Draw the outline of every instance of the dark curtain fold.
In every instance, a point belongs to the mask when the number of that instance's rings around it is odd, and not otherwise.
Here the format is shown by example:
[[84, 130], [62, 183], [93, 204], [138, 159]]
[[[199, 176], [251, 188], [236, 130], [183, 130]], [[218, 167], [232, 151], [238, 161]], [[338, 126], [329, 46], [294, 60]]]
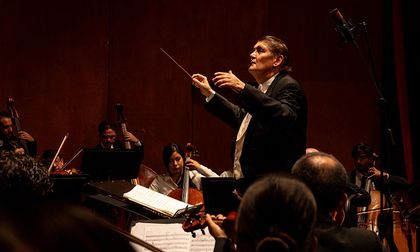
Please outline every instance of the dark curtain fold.
[[404, 49], [405, 69], [407, 89], [406, 98], [408, 102], [409, 124], [411, 128], [412, 164], [411, 168], [412, 170], [413, 180], [418, 182], [420, 179], [420, 172], [418, 168], [419, 156], [419, 120], [420, 122], [419, 114], [415, 109], [419, 107], [418, 90], [418, 60], [420, 55], [418, 46], [420, 42], [419, 36], [420, 30], [418, 27], [419, 17], [414, 1], [404, 1], [400, 0], [399, 2], [401, 7], [402, 35]]
[[382, 113], [381, 148], [382, 157], [381, 161], [385, 163], [384, 167], [394, 174], [405, 177], [411, 182], [414, 180], [413, 167], [413, 156], [408, 94], [409, 79], [407, 79], [406, 70], [406, 63], [405, 55], [411, 49], [404, 44], [405, 40], [404, 33], [408, 32], [403, 25], [402, 19], [405, 15], [402, 12], [401, 3], [398, 1], [388, 1], [384, 6], [384, 46], [383, 50], [384, 54], [383, 77], [382, 89], [384, 98], [384, 102], [378, 102]]

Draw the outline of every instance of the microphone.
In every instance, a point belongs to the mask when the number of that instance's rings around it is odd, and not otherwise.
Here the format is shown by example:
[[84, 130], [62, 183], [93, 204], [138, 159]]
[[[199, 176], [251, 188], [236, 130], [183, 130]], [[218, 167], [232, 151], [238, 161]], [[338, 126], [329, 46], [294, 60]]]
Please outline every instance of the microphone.
[[332, 18], [336, 24], [336, 28], [334, 29], [338, 32], [340, 39], [341, 43], [341, 47], [348, 43], [350, 42], [357, 48], [359, 47], [356, 41], [356, 39], [359, 35], [357, 30], [355, 26], [348, 20], [345, 19], [338, 9], [339, 8], [336, 8], [330, 11]]

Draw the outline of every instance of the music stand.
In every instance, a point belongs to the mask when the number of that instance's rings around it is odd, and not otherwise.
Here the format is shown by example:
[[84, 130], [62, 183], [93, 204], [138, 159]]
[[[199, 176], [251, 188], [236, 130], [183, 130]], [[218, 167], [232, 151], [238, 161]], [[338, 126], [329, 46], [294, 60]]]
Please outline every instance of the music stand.
[[55, 199], [67, 201], [76, 202], [77, 203], [81, 201], [81, 196], [84, 190], [84, 188], [89, 179], [89, 176], [85, 174], [68, 175], [54, 174], [49, 175], [53, 181], [53, 191], [51, 196]]
[[224, 177], [202, 177], [201, 180], [202, 189], [204, 201], [204, 205], [206, 213], [217, 215], [218, 214], [222, 214], [226, 216], [229, 212], [236, 211], [239, 205], [239, 200], [235, 194], [233, 193], [236, 188], [236, 181], [234, 178]]
[[100, 181], [123, 180], [131, 181], [129, 180], [138, 176], [138, 171], [143, 158], [139, 150], [125, 150], [103, 149], [85, 148], [83, 151], [83, 155], [81, 163], [81, 172], [84, 174], [89, 174], [91, 181]]

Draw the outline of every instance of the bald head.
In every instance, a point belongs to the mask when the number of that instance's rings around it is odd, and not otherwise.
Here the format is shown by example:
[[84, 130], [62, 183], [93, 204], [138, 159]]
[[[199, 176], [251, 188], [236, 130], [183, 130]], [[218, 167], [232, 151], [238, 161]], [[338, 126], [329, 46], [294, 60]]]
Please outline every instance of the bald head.
[[314, 148], [306, 148], [305, 153], [306, 151], [306, 154], [314, 152], [319, 152], [319, 150]]
[[344, 194], [347, 182], [347, 174], [343, 165], [333, 156], [329, 154], [321, 152], [311, 152], [301, 157], [295, 164], [292, 169], [292, 174], [296, 176], [304, 182], [312, 191], [316, 199], [318, 206], [318, 210], [321, 212], [329, 212], [335, 208], [339, 204], [343, 194]]

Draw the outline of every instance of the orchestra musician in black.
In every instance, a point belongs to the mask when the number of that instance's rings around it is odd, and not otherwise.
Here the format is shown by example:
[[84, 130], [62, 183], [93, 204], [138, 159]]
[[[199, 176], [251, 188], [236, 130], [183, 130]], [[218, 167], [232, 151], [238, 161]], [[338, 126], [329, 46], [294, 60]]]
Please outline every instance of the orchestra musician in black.
[[[370, 193], [372, 200], [371, 204], [365, 209], [369, 211], [370, 209], [377, 210], [382, 207], [383, 212], [383, 216], [377, 214], [376, 220], [378, 224], [377, 226], [380, 238], [385, 239], [391, 252], [399, 250], [394, 243], [393, 230], [393, 209], [392, 194], [397, 191], [408, 187], [409, 185], [408, 181], [402, 177], [393, 175], [389, 172], [378, 169], [376, 162], [380, 156], [376, 154], [371, 146], [362, 142], [355, 145], [352, 149], [352, 156], [355, 168], [349, 174], [351, 182]], [[354, 221], [348, 225], [361, 227], [361, 221], [366, 221], [360, 213], [356, 219], [352, 218], [358, 222]], [[382, 197], [382, 206], [377, 203], [373, 206], [374, 202], [380, 202]], [[355, 210], [353, 207], [350, 214], [355, 215]]]
[[14, 152], [18, 154], [27, 154], [33, 157], [36, 157], [37, 151], [37, 144], [35, 139], [27, 132], [22, 130], [15, 133], [12, 119], [11, 115], [7, 112], [0, 112], [0, 151], [5, 150]]
[[[116, 132], [116, 126], [114, 123], [107, 121], [103, 121], [98, 125], [99, 142], [95, 148], [100, 149], [113, 149], [120, 150], [125, 149], [124, 143], [118, 140]], [[124, 140], [130, 142], [134, 146], [133, 149], [140, 150], [141, 153], [143, 153], [143, 145], [141, 141], [134, 135], [130, 132], [127, 131], [124, 136]]]

